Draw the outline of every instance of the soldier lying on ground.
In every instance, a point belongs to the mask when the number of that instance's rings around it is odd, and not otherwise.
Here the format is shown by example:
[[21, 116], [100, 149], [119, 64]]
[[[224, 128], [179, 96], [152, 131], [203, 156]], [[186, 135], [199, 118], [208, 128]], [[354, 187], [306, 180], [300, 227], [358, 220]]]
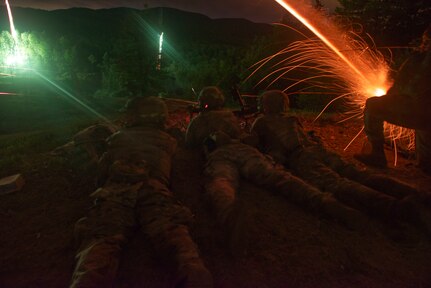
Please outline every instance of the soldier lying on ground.
[[77, 147], [82, 147], [88, 154], [88, 155], [93, 162], [96, 163], [106, 150], [106, 139], [118, 130], [118, 127], [113, 124], [109, 123], [95, 124], [86, 128], [86, 129], [80, 131], [72, 137], [71, 141], [55, 149], [51, 153], [51, 155], [60, 155], [70, 153]]
[[258, 135], [261, 151], [270, 155], [277, 162], [291, 169], [295, 174], [323, 191], [332, 193], [337, 199], [350, 206], [387, 220], [400, 219], [423, 225], [431, 232], [431, 214], [426, 212], [424, 201], [431, 199], [427, 194], [421, 193], [411, 186], [387, 176], [377, 175], [367, 170], [360, 170], [354, 165], [343, 160], [339, 155], [324, 148], [317, 137], [311, 137], [305, 133], [298, 119], [287, 114], [289, 107], [289, 100], [286, 94], [278, 90], [264, 92], [261, 98], [261, 104], [263, 108], [264, 115], [256, 119], [252, 127], [252, 134]]
[[75, 232], [79, 245], [77, 260], [70, 287], [111, 287], [115, 277], [122, 248], [138, 226], [144, 231], [157, 251], [171, 261], [176, 270], [174, 287], [212, 287], [212, 278], [199, 255], [197, 246], [190, 236], [188, 226], [193, 218], [191, 212], [175, 200], [168, 188], [170, 178], [171, 158], [176, 149], [176, 140], [163, 130], [168, 114], [166, 106], [160, 99], [153, 97], [135, 97], [126, 104], [126, 125], [108, 139], [107, 151], [100, 161], [103, 186], [90, 195], [96, 199], [95, 205], [86, 217], [79, 220], [76, 225]]
[[234, 256], [240, 256], [245, 250], [246, 217], [238, 206], [237, 193], [240, 176], [253, 183], [278, 192], [293, 202], [315, 212], [321, 212], [339, 220], [344, 223], [351, 226], [362, 225], [365, 220], [361, 213], [338, 202], [331, 194], [322, 192], [286, 171], [283, 167], [274, 165], [273, 161], [251, 146], [240, 142], [241, 131], [236, 118], [231, 111], [223, 110], [224, 97], [219, 88], [213, 86], [204, 88], [199, 94], [199, 103], [202, 110], [189, 124], [186, 134], [186, 145], [191, 148], [204, 148], [207, 161], [203, 172], [206, 177], [205, 189], [207, 198], [211, 204], [219, 223], [224, 229], [230, 251]]

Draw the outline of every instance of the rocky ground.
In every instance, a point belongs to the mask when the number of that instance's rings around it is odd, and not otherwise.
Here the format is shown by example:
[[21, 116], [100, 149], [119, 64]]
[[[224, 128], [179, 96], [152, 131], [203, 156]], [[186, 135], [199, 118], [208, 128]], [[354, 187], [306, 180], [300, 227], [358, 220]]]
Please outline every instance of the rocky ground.
[[[248, 254], [240, 259], [234, 259], [226, 252], [221, 239], [220, 230], [214, 222], [212, 215], [203, 201], [202, 192], [201, 158], [197, 154], [180, 147], [174, 162], [172, 181], [172, 192], [195, 213], [196, 222], [192, 228], [192, 233], [201, 250], [202, 255], [215, 280], [215, 287], [279, 288], [286, 287], [431, 287], [431, 238], [418, 228], [402, 223], [396, 227], [386, 225], [378, 220], [370, 218], [368, 227], [358, 230], [351, 230], [333, 221], [310, 214], [279, 196], [243, 181], [238, 196], [250, 216], [250, 235], [248, 241]], [[39, 140], [27, 144], [29, 133], [0, 136], [0, 153], [2, 157], [8, 156], [9, 162], [2, 161], [1, 173], [2, 177], [21, 171], [27, 183], [22, 190], [11, 194], [0, 196], [0, 287], [5, 288], [67, 287], [73, 270], [75, 249], [73, 238], [73, 227], [75, 222], [86, 214], [92, 203], [88, 196], [95, 188], [94, 165], [89, 164], [84, 153], [77, 151], [66, 157], [55, 157], [48, 154], [50, 150], [71, 136], [77, 129], [62, 129], [55, 132], [30, 132]], [[152, 250], [147, 239], [138, 230], [124, 250], [115, 287], [169, 287], [171, 271]], [[301, 115], [307, 129], [314, 129], [327, 145], [353, 162], [352, 155], [360, 150], [363, 135], [344, 152], [345, 147], [360, 129], [361, 123], [352, 121], [337, 125], [335, 116], [312, 123], [312, 115]], [[411, 160], [399, 157], [397, 166], [381, 172], [431, 192], [431, 180], [415, 168]], [[178, 115], [172, 121], [183, 121], [183, 127], [187, 122]], [[393, 164], [393, 150], [387, 150], [387, 154]], [[19, 153], [14, 159], [10, 153]], [[48, 144], [37, 146], [40, 141]], [[20, 165], [14, 165], [14, 161], [19, 161]]]

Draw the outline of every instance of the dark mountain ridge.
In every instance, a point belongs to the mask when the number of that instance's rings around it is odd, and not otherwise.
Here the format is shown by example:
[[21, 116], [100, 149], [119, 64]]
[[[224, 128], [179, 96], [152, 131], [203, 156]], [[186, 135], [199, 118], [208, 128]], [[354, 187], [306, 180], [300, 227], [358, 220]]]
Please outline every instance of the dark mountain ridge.
[[[136, 31], [151, 29], [158, 33], [164, 32], [176, 43], [191, 41], [218, 42], [237, 45], [248, 42], [256, 37], [272, 32], [272, 26], [268, 24], [256, 23], [243, 19], [213, 19], [197, 13], [188, 12], [171, 8], [155, 8], [140, 10], [129, 8], [118, 8], [94, 10], [85, 8], [75, 8], [49, 11], [27, 8], [13, 8], [12, 12], [14, 17], [15, 27], [20, 32], [44, 33], [48, 36], [56, 36], [63, 35], [74, 39], [89, 38], [95, 41], [109, 41], [121, 34], [136, 29]], [[0, 30], [9, 30], [9, 23], [6, 8], [1, 5], [0, 10]]]

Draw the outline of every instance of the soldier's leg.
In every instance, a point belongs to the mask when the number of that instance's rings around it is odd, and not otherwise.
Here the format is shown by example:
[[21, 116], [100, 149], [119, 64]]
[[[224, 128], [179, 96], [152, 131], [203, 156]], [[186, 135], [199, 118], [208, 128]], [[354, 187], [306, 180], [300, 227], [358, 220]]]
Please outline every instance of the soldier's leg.
[[77, 260], [70, 287], [77, 288], [81, 288], [112, 287], [118, 267], [121, 250], [124, 244], [130, 236], [135, 225], [135, 217], [133, 207], [128, 207], [117, 202], [105, 200], [95, 205], [89, 213], [87, 217], [78, 221], [75, 227], [75, 236], [78, 241], [79, 248], [76, 257]]
[[[390, 222], [400, 220], [406, 221], [424, 227], [427, 231], [431, 232], [431, 211], [425, 207], [431, 207], [431, 198], [429, 194], [419, 190], [408, 184], [392, 178], [389, 176], [375, 174], [366, 170], [356, 172], [352, 173], [353, 169], [348, 172], [349, 178], [341, 178], [337, 182], [335, 174], [333, 178], [334, 180], [327, 188], [334, 191], [337, 198], [346, 203], [358, 209], [366, 210], [370, 213], [390, 221]], [[347, 170], [339, 170], [341, 175]], [[318, 179], [318, 175], [314, 175], [313, 179]], [[325, 175], [325, 178], [330, 179], [331, 176]], [[357, 181], [351, 181], [352, 178]], [[311, 170], [316, 171], [316, 169]]]
[[431, 203], [429, 195], [423, 194], [408, 196], [398, 201], [394, 212], [395, 216], [402, 220], [409, 222], [414, 225], [424, 230], [431, 237]]
[[238, 169], [234, 163], [229, 161], [221, 160], [219, 161], [209, 161], [205, 167], [204, 174], [206, 178], [205, 183], [205, 191], [209, 201], [215, 213], [219, 223], [224, 224], [232, 211], [236, 201], [236, 195], [239, 184], [239, 176]]
[[354, 208], [365, 211], [372, 215], [387, 219], [393, 217], [392, 209], [397, 201], [397, 199], [391, 196], [373, 189], [361, 184], [339, 176], [339, 178], [325, 188], [333, 193], [336, 198]]
[[390, 114], [384, 109], [388, 109], [385, 104], [390, 101], [388, 101], [387, 96], [380, 97], [374, 97], [367, 99], [366, 104], [364, 111], [364, 131], [367, 136], [368, 140], [371, 145], [371, 151], [365, 151], [365, 146], [360, 154], [356, 154], [355, 157], [358, 160], [369, 166], [382, 167], [387, 167], [387, 162], [386, 157], [384, 151], [384, 127], [385, 115]]
[[401, 95], [394, 95], [388, 96], [387, 95], [380, 97], [375, 97], [369, 98], [366, 102], [366, 106], [364, 112], [364, 130], [372, 146], [371, 153], [362, 152], [362, 154], [355, 155], [356, 158], [368, 165], [381, 167], [386, 162], [386, 158], [382, 159], [384, 155], [383, 150], [384, 139], [383, 130], [383, 122], [385, 121], [392, 124], [412, 129], [418, 129], [431, 130], [431, 124], [429, 113], [425, 107], [428, 106], [413, 101], [408, 97], [404, 97]]
[[395, 198], [370, 188], [362, 184], [343, 177], [322, 162], [321, 163], [318, 159], [313, 161], [312, 154], [308, 157], [305, 156], [300, 159], [296, 163], [294, 170], [298, 175], [310, 183], [322, 190], [333, 194], [335, 198], [349, 206], [359, 210], [368, 212], [377, 216], [388, 217], [391, 215], [391, 210], [396, 200]]
[[291, 174], [280, 166], [276, 166], [261, 154], [249, 155], [248, 159], [241, 168], [241, 175], [245, 178], [254, 183], [270, 190], [274, 190], [284, 196], [291, 201], [313, 212], [318, 212], [331, 217], [352, 228], [364, 227], [366, 219], [360, 212], [345, 205], [336, 200], [331, 194], [322, 192], [315, 187], [305, 182], [301, 179]]
[[393, 178], [389, 176], [376, 174], [369, 171], [365, 170], [361, 179], [353, 179], [362, 184], [380, 192], [399, 199], [412, 195], [416, 195], [420, 193], [418, 189], [413, 186], [409, 184]]
[[196, 287], [200, 287], [204, 288], [213, 286], [212, 277], [210, 273], [205, 266], [199, 254], [198, 248], [190, 235], [188, 226], [193, 221], [193, 216], [190, 211], [176, 200], [166, 186], [155, 180], [151, 180], [149, 186], [143, 187], [140, 197], [137, 204], [137, 212], [138, 218], [144, 232], [148, 236], [157, 252], [164, 256], [174, 267], [176, 271], [174, 287], [185, 287], [189, 288]]
[[[370, 186], [382, 188], [382, 184], [392, 191], [384, 193], [351, 180], [335, 175], [331, 176], [328, 172], [325, 176], [326, 179], [333, 179], [324, 188], [333, 193], [337, 199], [356, 209], [366, 211], [370, 214], [390, 222], [397, 221], [406, 221], [416, 225], [418, 224], [423, 226], [431, 232], [431, 222], [429, 210], [424, 209], [429, 198], [427, 194], [418, 191], [409, 185], [387, 177], [370, 174], [368, 179]], [[309, 181], [316, 181], [320, 175], [310, 175]], [[315, 169], [311, 171], [319, 171]]]
[[343, 177], [351, 179], [360, 182], [364, 176], [364, 170], [359, 168], [355, 165], [349, 161], [345, 160], [337, 153], [326, 149], [322, 147], [319, 151], [320, 156], [325, 165], [329, 167]]
[[353, 164], [341, 158], [341, 156], [332, 151], [328, 151], [322, 155], [322, 159], [324, 159], [326, 165], [343, 177], [354, 181], [360, 183], [373, 189], [399, 199], [410, 195], [414, 195], [418, 193], [418, 190], [413, 186], [386, 175], [380, 175], [365, 169], [360, 169]]
[[224, 231], [225, 237], [225, 244], [227, 244], [229, 251], [233, 256], [238, 257], [243, 256], [246, 252], [246, 246], [245, 242], [247, 238], [247, 229], [248, 229], [246, 212], [240, 206], [240, 201], [237, 200], [237, 193], [239, 185], [239, 174], [237, 164], [231, 161], [223, 160], [211, 160], [207, 164], [204, 173], [206, 178], [205, 189], [207, 198], [211, 205], [218, 221]]

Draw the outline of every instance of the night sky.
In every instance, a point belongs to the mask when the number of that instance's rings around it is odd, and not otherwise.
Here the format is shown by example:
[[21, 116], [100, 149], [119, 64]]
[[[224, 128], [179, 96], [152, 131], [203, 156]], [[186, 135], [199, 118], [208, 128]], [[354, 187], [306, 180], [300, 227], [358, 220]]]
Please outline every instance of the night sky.
[[[131, 7], [141, 9], [155, 7], [171, 7], [183, 10], [201, 13], [213, 18], [245, 18], [257, 22], [277, 22], [284, 12], [280, 5], [273, 0], [8, 0], [12, 7], [16, 6], [37, 8], [50, 10], [57, 9], [61, 9], [73, 7], [85, 7], [94, 9], [120, 7]], [[333, 9], [338, 1], [336, 0], [323, 0], [322, 2], [329, 8]]]

